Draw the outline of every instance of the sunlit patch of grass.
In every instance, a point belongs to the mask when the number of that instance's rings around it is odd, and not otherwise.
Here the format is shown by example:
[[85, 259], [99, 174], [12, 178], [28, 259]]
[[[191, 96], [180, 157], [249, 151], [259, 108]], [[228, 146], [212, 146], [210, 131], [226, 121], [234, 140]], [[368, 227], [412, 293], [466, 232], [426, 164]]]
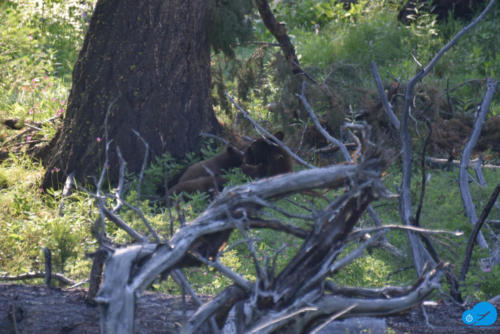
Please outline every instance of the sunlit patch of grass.
[[[4, 176], [8, 186], [0, 190], [0, 267], [11, 274], [17, 274], [26, 272], [43, 270], [44, 265], [43, 256], [43, 248], [48, 247], [52, 252], [53, 256], [54, 270], [71, 273], [71, 277], [83, 279], [88, 273], [89, 268], [87, 262], [84, 258], [84, 252], [91, 249], [93, 242], [90, 237], [90, 226], [91, 220], [88, 214], [91, 199], [87, 195], [83, 195], [77, 192], [65, 200], [64, 215], [59, 217], [60, 193], [43, 194], [39, 188], [43, 167], [26, 156], [19, 156], [11, 155], [9, 159], [3, 162], [0, 167], [0, 174]], [[82, 263], [87, 263], [84, 269]]]

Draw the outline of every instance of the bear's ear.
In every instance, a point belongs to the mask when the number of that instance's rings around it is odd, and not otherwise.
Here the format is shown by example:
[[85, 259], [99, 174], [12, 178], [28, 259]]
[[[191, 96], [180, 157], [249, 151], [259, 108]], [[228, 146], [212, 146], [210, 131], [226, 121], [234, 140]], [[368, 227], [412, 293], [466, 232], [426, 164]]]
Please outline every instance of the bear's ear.
[[281, 131], [279, 131], [275, 133], [274, 136], [275, 137], [279, 140], [282, 141], [284, 137], [284, 133]]

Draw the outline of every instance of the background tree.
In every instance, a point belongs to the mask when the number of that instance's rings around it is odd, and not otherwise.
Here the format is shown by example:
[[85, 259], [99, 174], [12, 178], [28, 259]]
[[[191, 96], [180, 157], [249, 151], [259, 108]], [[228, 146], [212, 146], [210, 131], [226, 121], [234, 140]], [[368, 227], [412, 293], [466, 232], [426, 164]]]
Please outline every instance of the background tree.
[[[243, 24], [244, 15], [251, 7], [251, 1], [212, 1], [198, 0], [184, 1], [176, 0], [162, 1], [154, 0], [137, 2], [112, 0], [97, 2], [83, 46], [74, 69], [72, 86], [64, 123], [50, 143], [38, 153], [47, 167], [43, 182], [43, 188], [54, 186], [72, 172], [79, 181], [96, 173], [103, 158], [104, 119], [108, 106], [114, 101], [108, 120], [109, 137], [121, 149], [131, 171], [138, 171], [141, 166], [144, 149], [140, 138], [132, 133], [134, 129], [146, 140], [153, 155], [169, 152], [176, 158], [198, 148], [200, 131], [218, 132], [220, 127], [211, 108], [210, 91], [210, 44], [216, 49], [228, 52], [236, 40], [243, 39], [250, 32], [249, 23]], [[116, 158], [112, 150], [110, 158], [110, 167], [115, 166]]]

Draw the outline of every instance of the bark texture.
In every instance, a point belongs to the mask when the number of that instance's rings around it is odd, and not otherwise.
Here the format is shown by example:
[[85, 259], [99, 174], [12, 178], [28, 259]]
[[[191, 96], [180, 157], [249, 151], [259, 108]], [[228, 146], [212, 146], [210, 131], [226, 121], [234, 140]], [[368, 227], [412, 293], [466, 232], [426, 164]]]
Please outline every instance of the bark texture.
[[[177, 158], [197, 148], [200, 131], [216, 132], [219, 127], [211, 107], [209, 92], [210, 86], [210, 46], [206, 32], [207, 16], [207, 3], [203, 0], [170, 0], [166, 1], [100, 0], [97, 4], [73, 73], [73, 81], [64, 123], [49, 146], [39, 154], [47, 168], [42, 186], [47, 187], [63, 182], [66, 176], [74, 171], [77, 179], [81, 180], [96, 173], [104, 159], [104, 122], [106, 113], [112, 101], [117, 99], [109, 114], [108, 124], [109, 136], [121, 149], [129, 170], [136, 171], [140, 170], [144, 153], [144, 146], [140, 139], [132, 133], [133, 128], [148, 142], [153, 157], [168, 151]], [[110, 170], [118, 170], [112, 148]]]

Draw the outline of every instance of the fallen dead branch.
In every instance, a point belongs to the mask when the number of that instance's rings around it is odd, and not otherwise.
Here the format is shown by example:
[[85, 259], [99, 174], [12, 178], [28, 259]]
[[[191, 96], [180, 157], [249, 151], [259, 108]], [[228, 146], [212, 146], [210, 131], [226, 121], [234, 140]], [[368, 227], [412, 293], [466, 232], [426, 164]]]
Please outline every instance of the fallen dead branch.
[[[470, 157], [479, 137], [483, 126], [498, 83], [497, 81], [490, 78], [487, 81], [487, 89], [474, 124], [472, 133], [463, 150], [460, 163], [459, 182], [461, 196], [466, 215], [473, 226], [478, 222], [478, 218], [475, 209], [469, 187], [467, 167], [469, 164]], [[481, 248], [488, 248], [488, 245], [480, 230], [477, 236], [477, 242]]]
[[[426, 157], [426, 161], [432, 166], [441, 166], [443, 167], [450, 163], [455, 166], [459, 166], [461, 162], [460, 160], [452, 160], [440, 158], [430, 157]], [[500, 169], [500, 165], [488, 164], [480, 164], [481, 168], [498, 169]], [[481, 162], [477, 159], [473, 159], [475, 160], [470, 160], [467, 166], [469, 168], [474, 168], [478, 162]]]
[[[13, 276], [11, 275], [4, 275], [0, 276], [0, 281], [18, 281], [34, 279], [44, 278], [46, 277], [45, 272], [29, 272], [31, 273], [27, 273]], [[72, 286], [78, 283], [74, 281], [59, 273], [52, 273], [51, 278], [56, 280], [62, 284], [64, 285], [71, 286]]]

